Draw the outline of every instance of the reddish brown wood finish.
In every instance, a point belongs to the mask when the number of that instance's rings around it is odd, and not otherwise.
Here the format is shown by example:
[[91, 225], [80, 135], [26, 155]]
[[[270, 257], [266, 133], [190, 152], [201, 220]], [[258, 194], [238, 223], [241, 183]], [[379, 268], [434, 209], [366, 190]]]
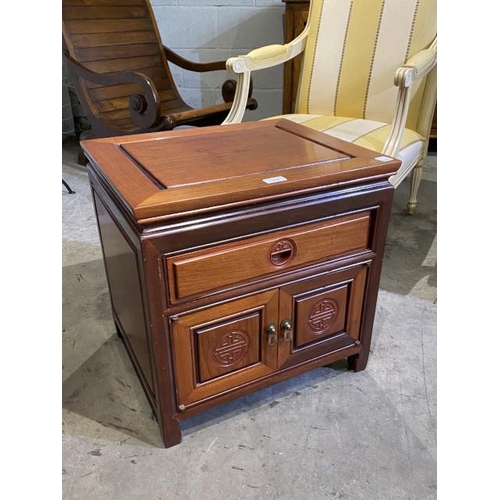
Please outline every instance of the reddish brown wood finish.
[[[288, 197], [290, 192], [305, 193], [323, 190], [330, 186], [352, 184], [386, 178], [394, 170], [397, 160], [380, 160], [380, 154], [340, 140], [286, 120], [271, 120], [218, 127], [113, 138], [82, 141], [82, 146], [88, 158], [94, 163], [99, 165], [111, 184], [115, 186], [134, 217], [141, 224], [150, 224], [170, 218], [215, 211], [230, 207]], [[259, 148], [259, 139], [271, 133], [275, 141]], [[185, 171], [191, 171], [187, 176], [191, 180], [184, 184], [181, 180]], [[187, 157], [182, 163], [182, 147]], [[170, 163], [170, 155], [173, 151], [173, 164]]]
[[360, 332], [360, 323], [362, 312], [366, 278], [366, 271], [368, 263], [330, 274], [324, 277], [299, 282], [283, 288], [280, 303], [280, 323], [287, 318], [292, 326], [291, 340], [286, 340], [284, 336], [280, 339], [279, 360], [280, 366], [288, 366], [328, 352], [334, 352], [346, 343], [351, 344], [359, 342]]
[[[172, 334], [179, 405], [186, 407], [201, 400], [214, 396], [272, 373], [276, 370], [277, 360], [277, 343], [269, 346], [265, 326], [271, 324], [278, 316], [278, 292], [273, 290], [234, 301], [197, 312], [191, 313], [174, 321], [172, 325]], [[226, 334], [240, 332], [240, 340], [246, 344], [246, 350], [238, 352], [234, 362], [230, 364], [223, 363], [222, 358], [214, 348], [223, 346]], [[212, 337], [206, 342], [203, 337], [208, 334]], [[208, 351], [201, 351], [200, 347], [213, 348]], [[222, 375], [233, 373], [230, 377]]]
[[282, 272], [291, 268], [327, 259], [347, 253], [368, 249], [368, 241], [370, 225], [369, 213], [361, 213], [306, 226], [297, 230], [279, 231], [269, 236], [252, 238], [242, 243], [227, 244], [207, 250], [185, 254], [167, 259], [168, 275], [172, 300], [185, 298], [235, 283], [247, 281], [253, 277]]
[[[209, 142], [195, 140], [200, 137], [213, 137], [216, 142], [230, 127], [241, 143], [249, 131], [270, 127], [269, 122], [208, 129], [169, 133], [169, 137], [158, 135], [90, 141], [84, 145], [91, 160], [89, 170], [115, 318], [143, 386], [150, 387], [149, 399], [157, 415], [165, 447], [181, 442], [179, 420], [221, 403], [321, 365], [346, 357], [355, 371], [365, 368], [368, 357], [383, 253], [393, 191], [387, 179], [399, 167], [399, 161], [378, 162], [370, 152], [337, 141], [333, 144], [296, 127], [280, 129], [301, 139], [290, 143], [285, 156], [297, 177], [297, 184], [286, 183], [271, 196], [244, 190], [238, 202], [230, 203], [232, 193], [221, 193], [218, 185], [223, 173], [214, 159], [215, 182], [210, 179], [198, 158], [210, 156]], [[178, 213], [169, 200], [155, 205], [155, 216], [146, 221], [138, 207], [151, 192], [169, 192], [170, 186], [161, 191], [143, 172], [150, 169], [163, 179], [175, 179], [176, 174], [156, 164], [162, 153], [156, 148], [173, 146], [180, 154], [187, 147], [192, 165], [199, 165], [190, 172], [188, 185], [180, 189], [189, 200]], [[272, 151], [269, 146], [256, 150], [252, 168], [258, 168], [258, 158], [269, 167], [275, 158], [279, 173], [285, 169], [281, 150]], [[322, 159], [334, 173], [311, 177], [311, 163], [330, 146], [335, 159]], [[121, 145], [140, 144], [141, 165], [128, 159]], [[304, 138], [322, 146], [300, 167], [296, 158], [304, 159]], [[245, 165], [239, 165], [232, 187], [246, 186]], [[236, 166], [239, 162], [236, 146], [221, 155], [222, 164], [234, 155]], [[201, 196], [196, 183], [196, 171], [207, 187]], [[320, 184], [308, 190], [302, 187], [313, 179]], [[341, 175], [336, 167], [341, 162], [349, 164]], [[152, 166], [148, 159], [148, 141], [152, 143]], [[140, 177], [144, 182], [134, 191], [134, 181]], [[207, 207], [207, 199], [216, 201], [215, 207]], [[117, 266], [115, 254], [124, 255]], [[121, 176], [118, 171], [119, 160], [124, 167]]]
[[131, 241], [115, 221], [98, 195], [94, 195], [94, 200], [97, 217], [99, 221], [100, 238], [102, 242], [103, 256], [106, 266], [109, 290], [116, 322], [120, 331], [125, 332], [125, 337], [136, 359], [136, 368], [141, 371], [147, 385], [147, 392], [153, 394], [152, 368], [150, 358], [150, 349], [142, 297], [142, 289], [139, 270], [141, 263], [139, 257], [140, 247]]

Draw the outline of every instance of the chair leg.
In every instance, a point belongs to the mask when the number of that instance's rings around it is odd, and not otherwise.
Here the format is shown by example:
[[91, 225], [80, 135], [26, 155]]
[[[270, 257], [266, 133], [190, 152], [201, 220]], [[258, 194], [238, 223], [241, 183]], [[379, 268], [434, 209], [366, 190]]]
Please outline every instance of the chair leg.
[[422, 176], [423, 159], [421, 159], [414, 168], [412, 174], [410, 197], [407, 206], [407, 210], [410, 215], [414, 214], [417, 204], [417, 194], [420, 184]]
[[62, 184], [64, 185], [68, 192], [68, 194], [74, 194], [75, 192], [76, 191], [72, 190], [68, 183], [63, 179], [62, 180]]

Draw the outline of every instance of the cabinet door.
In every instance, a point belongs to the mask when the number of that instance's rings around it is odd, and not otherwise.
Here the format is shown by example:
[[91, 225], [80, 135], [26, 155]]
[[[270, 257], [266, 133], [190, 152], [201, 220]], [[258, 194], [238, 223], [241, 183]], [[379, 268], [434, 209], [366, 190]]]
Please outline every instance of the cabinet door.
[[359, 344], [359, 338], [367, 270], [367, 264], [357, 266], [332, 273], [328, 275], [282, 287], [280, 295], [279, 350], [279, 366], [281, 367], [303, 362], [328, 353], [332, 353]]
[[277, 330], [275, 325], [278, 315], [278, 290], [272, 290], [184, 315], [172, 322], [172, 333], [178, 404], [186, 407], [272, 373], [277, 368]]

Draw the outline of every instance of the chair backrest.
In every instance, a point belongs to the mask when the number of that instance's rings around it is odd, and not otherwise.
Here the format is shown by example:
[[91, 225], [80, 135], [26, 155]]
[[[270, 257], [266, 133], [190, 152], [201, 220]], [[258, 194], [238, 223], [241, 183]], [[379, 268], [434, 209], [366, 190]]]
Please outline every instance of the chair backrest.
[[[436, 9], [436, 0], [314, 0], [309, 15], [310, 31], [303, 57], [296, 107], [296, 113], [323, 114], [390, 122], [394, 113], [397, 91], [394, 82], [395, 71], [410, 57], [431, 44], [437, 34]], [[414, 86], [408, 116], [407, 127], [417, 131], [424, 136], [428, 134], [436, 97], [436, 67], [433, 72]]]
[[[131, 71], [138, 71], [152, 79], [160, 95], [162, 109], [181, 109], [187, 107], [178, 92], [166, 61], [160, 36], [150, 3], [146, 0], [63, 0], [62, 12], [63, 24], [63, 44], [71, 56], [91, 70], [100, 73]], [[124, 128], [135, 127], [130, 117], [128, 96], [132, 93], [141, 93], [140, 87], [134, 84], [125, 84], [106, 86], [96, 85], [77, 77], [75, 84], [79, 99], [92, 107], [92, 111], [104, 122]]]

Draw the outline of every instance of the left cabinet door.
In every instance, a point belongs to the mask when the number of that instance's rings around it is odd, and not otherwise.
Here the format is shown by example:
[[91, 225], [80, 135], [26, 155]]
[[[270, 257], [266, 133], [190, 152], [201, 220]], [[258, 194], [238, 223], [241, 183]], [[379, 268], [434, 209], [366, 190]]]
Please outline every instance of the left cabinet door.
[[174, 363], [176, 378], [177, 401], [181, 409], [196, 404], [239, 386], [268, 375], [277, 369], [277, 345], [276, 326], [278, 319], [278, 290], [271, 290], [198, 311], [181, 315], [177, 318], [171, 318]]

